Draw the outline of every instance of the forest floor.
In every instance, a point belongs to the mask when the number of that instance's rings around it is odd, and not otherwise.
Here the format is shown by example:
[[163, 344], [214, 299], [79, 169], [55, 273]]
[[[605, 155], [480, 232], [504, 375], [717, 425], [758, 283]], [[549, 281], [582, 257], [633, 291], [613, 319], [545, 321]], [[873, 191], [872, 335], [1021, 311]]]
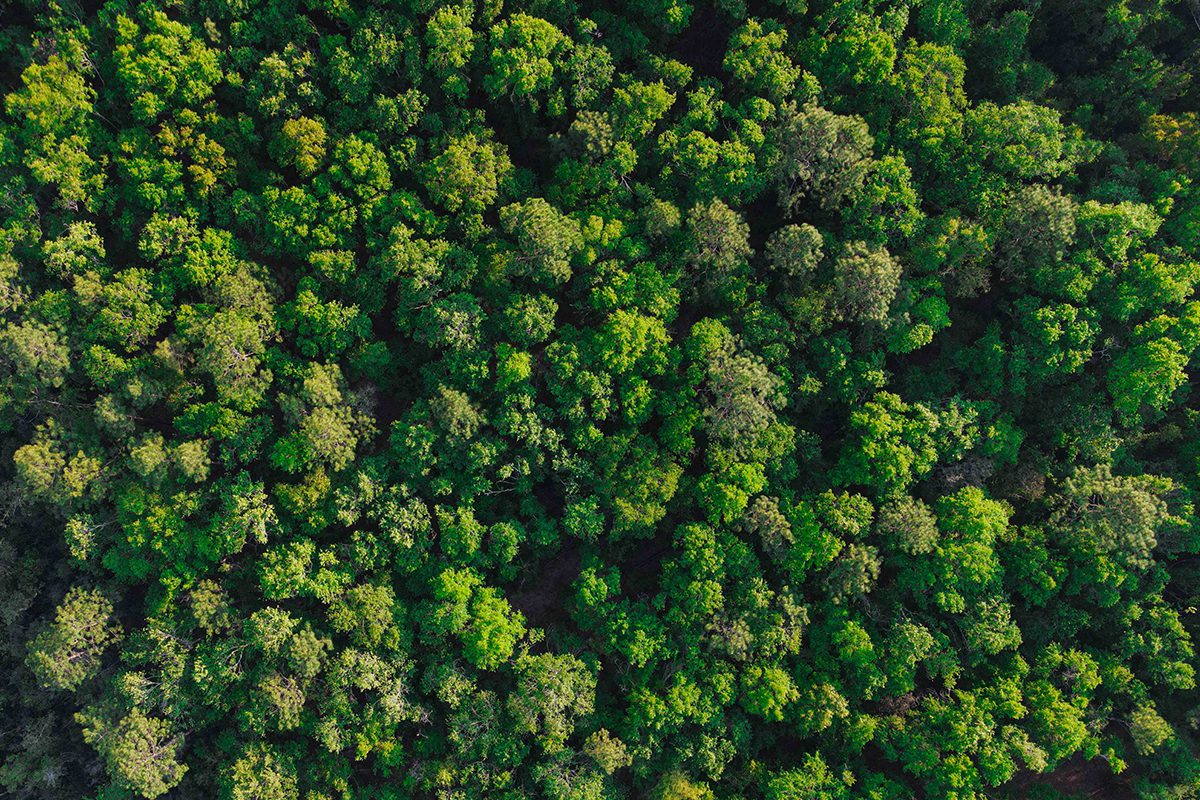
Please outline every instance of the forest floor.
[[1049, 774], [1039, 775], [1030, 773], [1015, 777], [1010, 786], [1014, 797], [1020, 797], [1035, 786], [1048, 786], [1069, 797], [1093, 800], [1137, 800], [1137, 796], [1133, 789], [1123, 777], [1113, 775], [1107, 763], [1100, 759], [1087, 759], [1077, 754]]

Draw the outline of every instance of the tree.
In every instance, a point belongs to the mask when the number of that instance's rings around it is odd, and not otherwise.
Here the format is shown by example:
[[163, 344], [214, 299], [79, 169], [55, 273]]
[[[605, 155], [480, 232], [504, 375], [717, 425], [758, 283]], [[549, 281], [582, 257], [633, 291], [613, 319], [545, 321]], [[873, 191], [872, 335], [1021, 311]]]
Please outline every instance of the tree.
[[54, 329], [28, 324], [10, 325], [0, 329], [0, 351], [9, 381], [20, 394], [27, 398], [42, 390], [56, 390], [63, 386], [71, 365], [71, 352], [61, 337]]
[[295, 168], [302, 177], [312, 176], [325, 158], [327, 133], [322, 121], [306, 117], [300, 117], [284, 121], [279, 133], [271, 142], [272, 154], [282, 166]]
[[1071, 198], [1054, 189], [1037, 184], [1022, 187], [1009, 198], [1004, 210], [1002, 226], [995, 236], [995, 255], [999, 272], [1007, 280], [1020, 279], [1038, 266], [1059, 261], [1076, 238], [1076, 205]]
[[915, 594], [919, 605], [931, 604], [947, 613], [960, 614], [971, 608], [976, 617], [967, 624], [977, 638], [977, 644], [1005, 649], [1019, 633], [1009, 625], [1008, 608], [991, 602], [999, 586], [1002, 567], [996, 551], [997, 542], [1006, 537], [1013, 508], [1005, 502], [992, 499], [979, 487], [968, 486], [940, 498], [935, 507], [939, 530], [939, 541], [931, 554], [909, 560], [898, 583]]
[[83, 739], [96, 747], [117, 785], [150, 800], [166, 793], [179, 784], [188, 768], [176, 760], [181, 741], [165, 720], [147, 715], [139, 709], [134, 709], [117, 720], [89, 711], [77, 716], [84, 728]]
[[705, 398], [704, 416], [711, 438], [735, 453], [746, 453], [757, 445], [758, 439], [775, 421], [775, 410], [783, 403], [779, 391], [779, 380], [761, 360], [741, 350], [738, 341], [725, 327], [715, 320], [702, 320], [693, 327], [686, 348], [693, 354]]
[[889, 546], [911, 555], [917, 555], [931, 551], [936, 544], [938, 538], [937, 521], [933, 514], [925, 503], [918, 499], [906, 496], [902, 496], [886, 503], [881, 506], [875, 523], [877, 532], [888, 542]]
[[742, 681], [744, 694], [741, 702], [748, 712], [772, 721], [783, 721], [787, 704], [799, 698], [799, 692], [787, 673], [778, 667], [770, 666], [765, 667], [751, 666], [743, 676]]
[[963, 87], [966, 65], [953, 48], [938, 43], [922, 42], [905, 48], [899, 59], [896, 82], [901, 98], [899, 103], [906, 113], [896, 122], [897, 134], [908, 145], [905, 149], [915, 157], [915, 163], [938, 174], [950, 168], [950, 159], [958, 152], [963, 134], [963, 113], [968, 102]]
[[689, 235], [688, 259], [696, 275], [708, 285], [719, 287], [741, 267], [753, 253], [749, 241], [749, 227], [739, 215], [717, 198], [707, 203], [699, 203], [692, 207], [687, 216], [687, 228]]
[[[522, 13], [518, 13], [491, 28], [490, 71], [484, 80], [484, 86], [492, 97], [508, 97], [515, 101], [519, 100], [536, 112], [540, 105], [535, 93], [549, 91], [553, 84], [556, 72], [556, 64], [570, 48], [570, 40], [551, 24], [545, 20]], [[551, 113], [562, 111], [551, 106]]]
[[604, 773], [611, 774], [619, 769], [632, 765], [632, 760], [624, 743], [606, 730], [602, 728], [588, 736], [583, 749]]
[[1130, 476], [1114, 475], [1110, 466], [1092, 468], [1078, 468], [1064, 481], [1053, 519], [1085, 548], [1112, 553], [1134, 565], [1149, 566], [1160, 526], [1169, 519], [1167, 505], [1163, 498], [1173, 490], [1172, 480], [1150, 475]]
[[468, 64], [474, 52], [474, 32], [470, 26], [471, 12], [465, 7], [444, 6], [437, 9], [429, 19], [426, 27], [425, 40], [427, 48], [426, 63], [433, 74], [445, 82], [446, 91], [453, 96], [462, 97], [467, 92], [468, 84], [461, 72]]
[[711, 800], [714, 796], [711, 790], [705, 785], [696, 783], [684, 774], [676, 771], [666, 774], [655, 786], [650, 796], [656, 800]]
[[314, 464], [325, 464], [338, 471], [352, 462], [359, 441], [371, 432], [369, 417], [357, 411], [350, 403], [340, 369], [336, 364], [326, 365], [311, 363], [304, 370], [296, 396], [281, 398], [281, 407], [294, 428], [291, 433], [277, 441], [272, 451], [272, 459], [277, 466], [290, 472], [299, 472]]
[[454, 634], [461, 640], [465, 657], [480, 670], [495, 670], [511, 658], [518, 642], [525, 634], [524, 615], [513, 611], [508, 602], [494, 588], [483, 586], [480, 577], [472, 571], [446, 569], [433, 582], [433, 596], [436, 603], [427, 623], [430, 630]]
[[438, 392], [430, 401], [430, 410], [438, 425], [452, 441], [466, 442], [472, 439], [485, 421], [477, 408], [466, 393], [443, 385], [439, 387]]
[[677, 95], [669, 90], [662, 81], [647, 83], [627, 79], [622, 85], [617, 85], [613, 92], [612, 108], [611, 112], [614, 132], [620, 139], [627, 142], [636, 143], [645, 138], [655, 127], [657, 123], [675, 103]]
[[1152, 705], [1147, 703], [1137, 707], [1130, 715], [1130, 734], [1133, 739], [1135, 750], [1142, 755], [1149, 755], [1175, 735], [1169, 723], [1160, 716]]
[[851, 320], [881, 322], [887, 318], [889, 308], [900, 284], [901, 266], [885, 249], [860, 242], [846, 244], [834, 263], [834, 292], [844, 316]]
[[[516, 661], [517, 687], [508, 704], [519, 732], [535, 734], [545, 753], [554, 753], [561, 750], [573, 729], [575, 718], [592, 713], [596, 682], [595, 677], [582, 662], [573, 656], [546, 653], [535, 656], [525, 655]], [[619, 762], [619, 755], [613, 754], [608, 759]]]
[[478, 213], [493, 204], [512, 167], [504, 147], [482, 137], [476, 131], [449, 138], [425, 168], [425, 184], [432, 198], [452, 212]]
[[[593, 107], [607, 92], [612, 83], [615, 71], [615, 67], [610, 51], [603, 46], [584, 41], [573, 47], [566, 69], [570, 87], [570, 106], [579, 109]], [[580, 25], [580, 33], [585, 36], [589, 35], [594, 37], [599, 31], [598, 26], [585, 22]]]
[[805, 800], [811, 796], [834, 799], [847, 797], [846, 786], [829, 768], [819, 752], [805, 756], [800, 768], [785, 771], [771, 776], [767, 779], [764, 796], [770, 800]]
[[795, 280], [805, 280], [812, 276], [823, 258], [823, 238], [817, 229], [807, 224], [785, 226], [772, 233], [767, 242], [766, 255], [771, 266], [781, 274]]
[[30, 63], [21, 74], [22, 88], [5, 96], [5, 106], [9, 113], [22, 118], [23, 124], [15, 130], [22, 138], [21, 158], [37, 182], [57, 187], [57, 203], [65, 208], [84, 207], [92, 210], [98, 207], [104, 183], [100, 166], [89, 151], [95, 131], [92, 115], [96, 96], [80, 67], [85, 61], [86, 37], [81, 30], [62, 30], [59, 35], [38, 44], [51, 51], [44, 62]]
[[851, 599], [862, 599], [870, 593], [879, 577], [881, 564], [877, 548], [852, 543], [844, 547], [838, 557], [831, 566], [825, 582], [835, 603]]
[[504, 328], [511, 341], [520, 346], [536, 345], [545, 341], [553, 330], [555, 316], [558, 310], [558, 304], [548, 295], [518, 295], [504, 311]]
[[70, 590], [57, 609], [54, 620], [49, 627], [31, 641], [26, 661], [44, 686], [60, 689], [75, 690], [99, 671], [101, 658], [105, 650], [118, 641], [121, 635], [121, 627], [112, 618], [114, 610], [111, 602], [97, 590], [86, 590], [76, 586]]
[[744, 513], [741, 522], [742, 527], [760, 540], [764, 549], [769, 555], [780, 556], [786, 553], [794, 540], [794, 534], [788, 518], [781, 512], [778, 499], [766, 496], [759, 496], [752, 501]]
[[823, 208], [834, 208], [853, 198], [864, 182], [870, 162], [873, 142], [866, 123], [859, 118], [838, 115], [811, 103], [802, 107], [789, 103], [783, 106], [778, 123], [771, 136], [772, 176], [777, 188], [779, 204], [789, 214], [795, 212], [802, 200], [810, 198]]
[[114, 52], [117, 75], [138, 121], [146, 124], [153, 123], [168, 108], [185, 107], [199, 104], [210, 96], [214, 86], [222, 77], [217, 54], [198, 40], [187, 26], [171, 19], [164, 13], [148, 5], [140, 6], [135, 18], [119, 14], [116, 19], [116, 46]]
[[391, 587], [367, 584], [353, 587], [331, 605], [329, 612], [330, 622], [334, 630], [347, 635], [355, 646], [375, 650], [394, 650], [400, 645], [400, 632], [397, 625], [398, 610]]
[[224, 795], [231, 800], [296, 800], [299, 796], [295, 768], [290, 759], [282, 756], [276, 748], [265, 744], [249, 745], [228, 771], [224, 783]]
[[1025, 298], [1016, 308], [1020, 321], [1013, 361], [1012, 372], [1021, 377], [1027, 376], [1034, 381], [1041, 381], [1058, 375], [1078, 373], [1092, 356], [1092, 343], [1097, 331], [1089, 313], [1069, 304], [1051, 304], [1038, 306], [1033, 298]]
[[1134, 421], [1144, 409], [1162, 411], [1168, 406], [1174, 392], [1188, 380], [1185, 370], [1188, 359], [1177, 342], [1167, 336], [1132, 345], [1117, 357], [1107, 375], [1108, 387], [1116, 409], [1123, 420]]
[[785, 53], [787, 44], [787, 30], [774, 21], [761, 22], [751, 18], [733, 33], [723, 64], [738, 80], [746, 84], [751, 91], [762, 92], [772, 101], [779, 102], [789, 98], [800, 75], [800, 69], [794, 65]]
[[986, 101], [967, 111], [965, 128], [968, 146], [984, 167], [1008, 176], [1025, 179], [1054, 179], [1073, 168], [1082, 155], [1078, 129], [1074, 130], [1075, 140], [1070, 142], [1057, 113], [1052, 109], [1023, 100], [1010, 105], [1000, 106]]
[[33, 497], [65, 507], [84, 501], [99, 489], [104, 465], [100, 459], [87, 453], [81, 448], [71, 452], [72, 443], [57, 423], [52, 420], [39, 428], [31, 442], [19, 448], [13, 456], [17, 477]]
[[517, 274], [528, 273], [541, 282], [552, 284], [563, 283], [571, 277], [571, 258], [583, 248], [583, 241], [579, 223], [561, 213], [542, 198], [532, 198], [521, 203], [505, 206], [500, 211], [501, 226], [517, 241], [517, 250], [513, 260]]
[[888, 495], [902, 491], [916, 478], [928, 473], [938, 457], [931, 437], [938, 424], [935, 415], [923, 405], [905, 403], [899, 396], [883, 391], [851, 413], [850, 423], [853, 433], [844, 448], [833, 473], [835, 482], [844, 485], [856, 483], [872, 487], [881, 494]]
[[392, 187], [391, 165], [373, 136], [350, 135], [339, 139], [332, 150], [328, 173], [336, 185], [349, 195], [358, 197], [357, 213], [366, 219], [372, 215], [374, 207]]

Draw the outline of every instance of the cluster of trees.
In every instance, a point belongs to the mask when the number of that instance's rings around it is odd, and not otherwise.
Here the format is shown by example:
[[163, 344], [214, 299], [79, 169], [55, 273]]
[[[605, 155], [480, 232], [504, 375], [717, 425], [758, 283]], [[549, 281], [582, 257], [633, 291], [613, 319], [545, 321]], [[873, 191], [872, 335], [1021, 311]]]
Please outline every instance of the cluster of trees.
[[1200, 335], [1200, 18], [1190, 0], [376, 0], [0, 0], [0, 794], [16, 798], [299, 800], [496, 799], [855, 800], [1058, 798], [1104, 786], [1109, 796], [1180, 800], [1200, 796], [1200, 706], [1193, 639], [1200, 602], [1200, 405], [1190, 387]]

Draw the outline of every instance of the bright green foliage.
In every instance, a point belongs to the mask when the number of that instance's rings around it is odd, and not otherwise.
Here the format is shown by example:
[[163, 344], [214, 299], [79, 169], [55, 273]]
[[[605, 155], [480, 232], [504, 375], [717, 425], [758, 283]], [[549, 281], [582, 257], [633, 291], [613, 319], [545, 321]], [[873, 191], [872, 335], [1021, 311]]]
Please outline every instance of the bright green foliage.
[[711, 800], [714, 796], [711, 790], [701, 784], [696, 783], [680, 772], [672, 772], [665, 776], [656, 786], [651, 796], [655, 800]]
[[285, 121], [278, 136], [272, 143], [273, 147], [272, 152], [281, 165], [294, 167], [301, 176], [308, 176], [315, 172], [324, 158], [326, 151], [326, 130], [319, 120], [304, 117]]
[[27, 663], [44, 685], [58, 689], [74, 690], [98, 672], [103, 652], [120, 638], [121, 628], [112, 620], [113, 610], [111, 602], [95, 590], [85, 590], [77, 587], [70, 591], [56, 610], [55, 617], [49, 628], [30, 641]]
[[167, 108], [195, 106], [209, 97], [221, 76], [217, 54], [202, 43], [187, 26], [171, 19], [164, 13], [147, 4], [142, 6], [134, 18], [123, 15], [116, 17], [116, 47], [114, 53], [116, 73], [127, 96], [135, 119], [144, 123], [153, 123]]
[[799, 693], [787, 673], [777, 667], [753, 667], [742, 677], [744, 696], [741, 702], [747, 711], [768, 720], [779, 721], [784, 720], [786, 705], [799, 698]]
[[44, 46], [51, 50], [57, 46], [60, 52], [50, 52], [46, 60], [28, 64], [21, 76], [22, 88], [7, 95], [4, 105], [9, 114], [22, 121], [13, 132], [23, 140], [21, 157], [33, 177], [39, 184], [57, 187], [57, 204], [69, 208], [81, 205], [89, 209], [98, 208], [103, 184], [103, 176], [89, 148], [95, 125], [92, 118], [96, 91], [89, 85], [81, 67], [87, 39], [80, 30], [44, 42]]
[[1158, 412], [1167, 406], [1172, 395], [1187, 379], [1185, 369], [1188, 359], [1177, 342], [1166, 337], [1132, 345], [1115, 360], [1107, 376], [1108, 384], [1115, 408], [1122, 418], [1134, 421], [1144, 408]]
[[[590, 713], [593, 709], [595, 690], [595, 678], [581, 661], [570, 655], [543, 654], [523, 657], [516, 664], [517, 689], [508, 702], [519, 731], [536, 735], [543, 749], [549, 754], [561, 750], [572, 731], [575, 717]], [[607, 762], [621, 759], [618, 751], [601, 756]], [[604, 746], [606, 752], [612, 747]]]
[[570, 260], [583, 246], [579, 223], [561, 214], [542, 198], [533, 198], [523, 203], [506, 206], [500, 210], [501, 226], [514, 237], [518, 246], [514, 255], [514, 273], [532, 275], [535, 279], [553, 284], [564, 283], [571, 275]]
[[247, 748], [246, 752], [234, 762], [226, 778], [226, 796], [233, 800], [294, 800], [299, 797], [295, 769], [290, 761], [281, 757], [273, 747], [260, 745]]
[[[536, 111], [539, 106], [538, 93], [549, 91], [554, 81], [556, 66], [561, 62], [564, 51], [569, 49], [570, 41], [549, 22], [534, 16], [519, 13], [493, 27], [491, 33], [490, 72], [484, 80], [484, 86], [491, 96], [498, 98], [506, 97], [521, 101]], [[550, 111], [555, 114], [555, 105], [552, 101]]]
[[736, 31], [731, 38], [725, 60], [725, 66], [738, 81], [745, 83], [751, 91], [762, 92], [767, 98], [777, 102], [789, 98], [800, 76], [800, 71], [787, 56], [787, 33], [783, 27], [771, 20], [765, 24], [752, 18]]
[[781, 207], [790, 212], [795, 211], [805, 198], [814, 198], [815, 202], [825, 208], [835, 207], [851, 198], [864, 182], [871, 157], [872, 139], [866, 123], [855, 117], [840, 116], [812, 103], [801, 107], [786, 104], [781, 111], [782, 118], [775, 131], [771, 153], [773, 176]]
[[926, 474], [936, 463], [937, 455], [933, 434], [938, 425], [937, 417], [922, 404], [908, 404], [895, 394], [883, 392], [851, 413], [850, 420], [854, 437], [839, 461], [834, 474], [840, 484], [861, 484], [872, 488], [882, 494], [896, 493], [906, 488], [913, 480]]
[[766, 782], [764, 796], [770, 800], [801, 800], [808, 797], [817, 797], [834, 799], [846, 797], [846, 785], [831, 772], [819, 753], [815, 753], [805, 757], [798, 767], [771, 776]]
[[481, 580], [476, 573], [464, 570], [446, 570], [434, 580], [433, 603], [426, 626], [432, 631], [453, 634], [462, 639], [464, 656], [479, 669], [495, 669], [511, 658], [518, 641], [525, 634], [524, 617], [520, 612], [513, 612], [509, 603], [499, 595], [494, 588], [481, 585]]
[[118, 720], [92, 715], [89, 711], [79, 715], [79, 720], [84, 726], [84, 739], [95, 746], [117, 785], [149, 800], [165, 794], [177, 785], [187, 772], [187, 767], [177, 761], [180, 740], [166, 721], [145, 714], [136, 709]]
[[1200, 44], [1194, 0], [418, 0], [0, 0], [0, 715], [0, 796], [22, 799], [430, 800], [1063, 800], [1069, 796], [1186, 800], [1200, 787], [1195, 608], [1200, 608], [1200, 420], [1193, 377], [1200, 340]]
[[442, 6], [435, 11], [428, 21], [424, 38], [427, 48], [426, 64], [434, 76], [446, 82], [445, 91], [460, 96], [467, 90], [467, 82], [460, 73], [468, 63], [475, 49], [475, 36], [471, 26], [471, 14], [467, 7]]
[[746, 452], [755, 446], [759, 437], [768, 431], [776, 419], [775, 410], [780, 405], [779, 382], [763, 361], [741, 351], [737, 339], [720, 323], [714, 320], [701, 320], [692, 330], [687, 347], [694, 355], [704, 398], [704, 416], [709, 434], [716, 443], [736, 453]]
[[432, 198], [453, 212], [464, 210], [471, 212], [481, 211], [495, 202], [500, 185], [506, 178], [511, 166], [504, 148], [496, 143], [481, 139], [477, 134], [471, 133], [464, 136], [448, 139], [443, 148], [429, 162], [426, 170], [429, 191]]
[[1130, 734], [1133, 740], [1135, 749], [1140, 755], [1150, 755], [1173, 736], [1173, 732], [1170, 726], [1155, 710], [1152, 705], [1141, 705], [1132, 712], [1130, 722]]

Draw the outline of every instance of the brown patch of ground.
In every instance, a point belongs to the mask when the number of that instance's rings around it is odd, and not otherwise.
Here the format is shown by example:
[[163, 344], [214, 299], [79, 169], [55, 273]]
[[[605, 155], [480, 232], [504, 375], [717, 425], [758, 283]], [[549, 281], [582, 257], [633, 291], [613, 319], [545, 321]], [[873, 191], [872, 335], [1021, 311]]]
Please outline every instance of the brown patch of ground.
[[1103, 759], [1088, 760], [1078, 754], [1047, 774], [1024, 773], [1015, 777], [1009, 785], [1013, 797], [1021, 797], [1032, 788], [1039, 786], [1048, 786], [1068, 796], [1093, 800], [1138, 800], [1135, 791], [1122, 776], [1113, 775], [1110, 766]]
[[530, 626], [544, 627], [551, 622], [565, 618], [567, 600], [571, 590], [571, 584], [579, 575], [581, 564], [581, 554], [577, 542], [567, 542], [564, 547], [548, 559], [537, 563], [524, 571], [515, 590], [508, 594], [508, 599], [513, 607], [522, 612]]

